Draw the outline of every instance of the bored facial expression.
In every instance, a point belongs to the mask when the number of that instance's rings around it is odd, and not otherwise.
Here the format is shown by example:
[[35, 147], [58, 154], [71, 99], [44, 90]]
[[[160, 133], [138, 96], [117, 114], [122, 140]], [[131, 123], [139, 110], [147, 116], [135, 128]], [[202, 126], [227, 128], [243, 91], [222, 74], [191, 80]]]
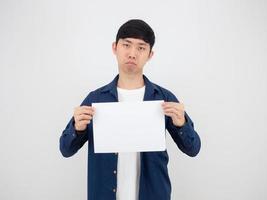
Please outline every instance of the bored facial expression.
[[150, 45], [144, 41], [140, 39], [130, 38], [127, 38], [123, 39], [119, 39], [117, 44], [115, 43], [112, 44], [114, 54], [116, 55], [119, 67], [119, 71], [127, 74], [132, 73], [136, 74], [137, 73], [142, 74], [143, 72], [143, 68], [147, 61], [152, 57], [153, 53], [150, 49]]

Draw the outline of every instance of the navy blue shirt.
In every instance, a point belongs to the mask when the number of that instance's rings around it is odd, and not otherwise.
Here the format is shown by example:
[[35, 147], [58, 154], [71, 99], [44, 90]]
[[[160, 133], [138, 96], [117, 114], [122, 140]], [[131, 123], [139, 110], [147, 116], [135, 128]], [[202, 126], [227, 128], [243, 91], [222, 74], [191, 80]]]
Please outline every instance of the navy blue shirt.
[[[83, 134], [77, 134], [77, 133], [74, 127], [74, 118], [72, 118], [67, 125], [60, 138], [60, 151], [64, 157], [69, 157], [73, 155], [88, 141], [88, 200], [116, 200], [117, 175], [113, 171], [117, 169], [117, 165], [118, 153], [94, 153], [93, 126], [93, 119]], [[170, 200], [171, 192], [171, 185], [167, 169], [168, 159], [167, 151], [160, 151], [156, 152], [140, 152], [140, 160], [141, 164], [140, 169], [139, 200]], [[197, 155], [200, 149], [201, 144], [200, 139], [194, 128], [193, 123], [187, 114], [185, 113], [186, 122], [183, 127], [178, 127], [173, 124], [170, 117], [165, 116], [165, 126], [174, 141], [180, 150], [186, 154], [192, 157]], [[90, 92], [81, 105], [91, 106], [92, 103], [101, 102], [118, 102], [117, 86], [119, 76], [118, 74], [112, 82], [94, 91]], [[177, 98], [169, 91], [149, 81], [147, 77], [143, 75], [145, 86], [144, 101], [159, 100], [163, 100], [167, 102], [178, 102]]]

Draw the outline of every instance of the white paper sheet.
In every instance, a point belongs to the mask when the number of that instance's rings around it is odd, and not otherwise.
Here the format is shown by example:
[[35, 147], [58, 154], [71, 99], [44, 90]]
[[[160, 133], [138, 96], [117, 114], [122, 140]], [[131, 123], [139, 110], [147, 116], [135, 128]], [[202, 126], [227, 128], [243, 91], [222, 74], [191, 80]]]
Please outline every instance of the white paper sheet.
[[164, 101], [145, 101], [141, 102], [123, 102], [101, 103], [93, 103], [92, 106], [96, 109], [93, 119], [94, 153], [128, 152], [162, 151], [166, 150], [165, 137], [165, 119], [163, 110], [161, 104]]

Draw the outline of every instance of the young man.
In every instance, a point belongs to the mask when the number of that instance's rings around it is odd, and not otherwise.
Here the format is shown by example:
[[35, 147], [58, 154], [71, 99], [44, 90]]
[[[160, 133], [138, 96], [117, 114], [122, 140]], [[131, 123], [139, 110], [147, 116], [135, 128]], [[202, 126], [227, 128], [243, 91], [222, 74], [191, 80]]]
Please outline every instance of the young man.
[[148, 24], [141, 20], [134, 19], [127, 22], [120, 27], [117, 34], [116, 41], [112, 45], [113, 52], [117, 58], [119, 73], [112, 82], [94, 91], [90, 92], [81, 105], [75, 109], [74, 114], [63, 133], [60, 139], [60, 150], [64, 157], [69, 157], [75, 154], [83, 145], [87, 141], [89, 142], [88, 147], [88, 200], [169, 200], [171, 193], [171, 186], [167, 170], [168, 158], [167, 151], [154, 152], [128, 153], [94, 153], [93, 131], [92, 122], [95, 111], [91, 104], [95, 102], [139, 101], [160, 100], [164, 100], [162, 107], [165, 114], [165, 119], [166, 127], [168, 131], [180, 150], [186, 154], [193, 157], [197, 155], [200, 149], [200, 139], [198, 135], [194, 130], [193, 123], [184, 110], [184, 105], [178, 102], [177, 98], [169, 91], [149, 81], [147, 77], [143, 75], [143, 68], [153, 55], [152, 49], [155, 41], [154, 32]]

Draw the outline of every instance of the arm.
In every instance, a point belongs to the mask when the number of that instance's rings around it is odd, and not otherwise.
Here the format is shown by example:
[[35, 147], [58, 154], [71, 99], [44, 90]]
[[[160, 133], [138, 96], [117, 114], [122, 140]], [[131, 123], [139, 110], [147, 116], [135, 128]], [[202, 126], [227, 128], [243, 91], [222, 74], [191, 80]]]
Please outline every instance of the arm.
[[[88, 119], [81, 119], [82, 125], [82, 129], [77, 129], [77, 124], [75, 127], [75, 121], [77, 121], [77, 115], [74, 111], [74, 117], [71, 118], [71, 119], [64, 130], [60, 138], [60, 150], [61, 152], [64, 157], [69, 157], [75, 154], [84, 144], [88, 139], [88, 135], [89, 135], [88, 131], [92, 129], [87, 126], [91, 126], [91, 124], [87, 114], [86, 113], [82, 113], [82, 115]], [[91, 106], [91, 92], [86, 98], [81, 105], [82, 106]], [[79, 109], [79, 113], [82, 110], [81, 107], [78, 107], [77, 110]], [[83, 109], [83, 111], [82, 112], [88, 112]], [[81, 131], [76, 131], [79, 130]]]
[[88, 139], [88, 132], [87, 134], [88, 127], [85, 131], [81, 132], [76, 131], [74, 125], [74, 119], [72, 116], [72, 118], [66, 127], [62, 134], [60, 138], [60, 150], [63, 156], [65, 157], [69, 157], [75, 154], [84, 144]]
[[[166, 116], [166, 127], [168, 131], [180, 150], [186, 154], [192, 157], [196, 156], [199, 152], [200, 151], [201, 143], [200, 139], [197, 133], [194, 129], [194, 125], [192, 121], [185, 111], [184, 114], [184, 118], [185, 120], [183, 125], [182, 126], [178, 126], [173, 123], [173, 119], [169, 116]], [[179, 103], [179, 102], [175, 96], [176, 95], [170, 94], [168, 100], [170, 102], [174, 102]]]

